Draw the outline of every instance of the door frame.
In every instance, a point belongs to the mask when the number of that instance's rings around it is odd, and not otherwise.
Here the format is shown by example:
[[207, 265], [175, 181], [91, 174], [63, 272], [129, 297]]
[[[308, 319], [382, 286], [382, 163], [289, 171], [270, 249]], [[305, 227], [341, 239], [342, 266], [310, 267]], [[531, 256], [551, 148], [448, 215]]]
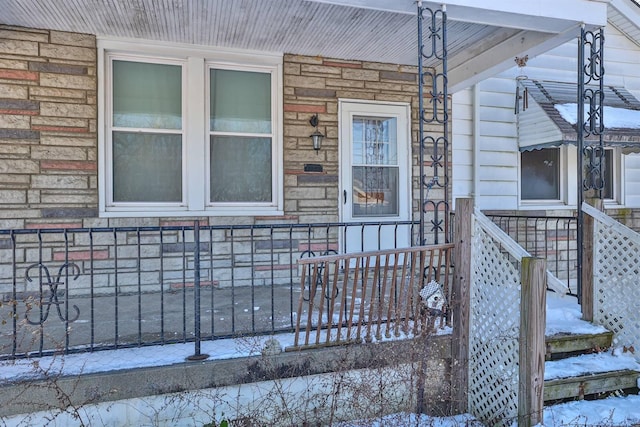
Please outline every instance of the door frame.
[[[348, 190], [347, 203], [352, 203], [352, 192], [351, 183], [345, 182], [345, 167], [351, 167], [351, 163], [347, 164], [351, 157], [351, 153], [347, 154], [346, 149], [352, 149], [345, 146], [351, 138], [351, 123], [350, 116], [345, 119], [344, 115], [348, 113], [345, 108], [350, 112], [354, 110], [349, 107], [361, 105], [369, 109], [373, 106], [379, 108], [379, 112], [363, 111], [362, 115], [376, 116], [378, 114], [383, 117], [387, 114], [391, 116], [402, 116], [407, 124], [398, 121], [398, 131], [402, 125], [406, 136], [403, 141], [398, 140], [398, 166], [400, 174], [399, 179], [398, 199], [399, 207], [399, 217], [376, 217], [370, 222], [401, 220], [399, 221], [411, 220], [411, 214], [413, 198], [412, 177], [413, 170], [411, 122], [411, 104], [407, 102], [375, 101], [344, 98], [338, 98], [338, 182], [339, 214], [341, 222], [369, 222], [368, 217], [356, 220], [352, 217], [346, 219], [346, 204], [343, 199], [343, 191]], [[385, 113], [384, 107], [392, 107], [396, 110], [393, 114]], [[406, 192], [401, 191], [402, 183], [406, 188]], [[347, 184], [351, 185], [349, 189], [344, 188]], [[408, 236], [408, 242], [410, 242], [412, 237]], [[348, 175], [351, 176], [351, 170]]]

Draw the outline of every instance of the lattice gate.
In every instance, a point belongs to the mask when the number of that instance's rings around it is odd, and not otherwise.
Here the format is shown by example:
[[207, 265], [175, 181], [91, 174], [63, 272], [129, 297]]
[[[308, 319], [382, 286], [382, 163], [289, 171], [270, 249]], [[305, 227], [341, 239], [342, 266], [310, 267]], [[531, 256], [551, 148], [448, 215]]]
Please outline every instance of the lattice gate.
[[488, 425], [508, 424], [517, 418], [518, 412], [520, 309], [520, 266], [518, 260], [505, 251], [500, 241], [474, 217], [470, 293], [471, 307], [470, 316], [469, 371], [469, 411]]

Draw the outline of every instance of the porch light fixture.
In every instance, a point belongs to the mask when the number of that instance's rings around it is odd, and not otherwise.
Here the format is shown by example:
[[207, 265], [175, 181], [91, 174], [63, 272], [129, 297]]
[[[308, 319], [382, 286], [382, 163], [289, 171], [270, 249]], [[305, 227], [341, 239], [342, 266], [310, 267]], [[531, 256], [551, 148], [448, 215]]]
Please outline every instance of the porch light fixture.
[[318, 115], [316, 114], [310, 118], [309, 122], [316, 130], [309, 136], [312, 140], [313, 148], [316, 152], [321, 148], [322, 141], [324, 137], [322, 133], [318, 131]]

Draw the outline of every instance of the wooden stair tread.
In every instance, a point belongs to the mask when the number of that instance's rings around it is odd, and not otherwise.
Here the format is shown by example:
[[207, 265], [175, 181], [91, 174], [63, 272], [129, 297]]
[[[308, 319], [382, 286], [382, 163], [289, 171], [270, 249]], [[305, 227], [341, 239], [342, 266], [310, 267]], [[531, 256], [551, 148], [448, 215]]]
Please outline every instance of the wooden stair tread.
[[558, 334], [551, 336], [545, 337], [546, 355], [546, 360], [550, 360], [573, 354], [594, 351], [600, 351], [608, 348], [612, 345], [613, 335], [612, 331], [592, 334]]
[[624, 370], [587, 374], [579, 376], [559, 379], [545, 380], [544, 385], [544, 401], [551, 401], [572, 398], [580, 398], [589, 395], [633, 388], [637, 387], [637, 381], [640, 376], [640, 372], [624, 369]]

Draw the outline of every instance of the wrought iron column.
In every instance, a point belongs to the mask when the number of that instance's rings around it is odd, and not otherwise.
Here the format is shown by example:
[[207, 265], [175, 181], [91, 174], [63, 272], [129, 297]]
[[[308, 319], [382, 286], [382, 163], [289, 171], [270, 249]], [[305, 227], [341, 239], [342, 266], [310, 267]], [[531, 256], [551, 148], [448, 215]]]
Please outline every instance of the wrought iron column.
[[[593, 191], [598, 198], [602, 198], [602, 191], [604, 187], [604, 143], [603, 138], [604, 130], [603, 113], [604, 91], [604, 67], [603, 62], [604, 40], [604, 32], [603, 28], [593, 31], [586, 31], [584, 25], [581, 28], [578, 52], [577, 121], [576, 119], [578, 160], [577, 165], [577, 213], [578, 219], [577, 239], [578, 251], [577, 258], [578, 268], [577, 287], [578, 301], [582, 302], [582, 283], [584, 231], [582, 205], [586, 191]], [[589, 141], [584, 140], [591, 137]]]
[[[436, 243], [449, 242], [449, 215], [450, 211], [449, 194], [449, 109], [447, 67], [447, 19], [445, 6], [435, 10], [423, 6], [421, 0], [418, 0], [418, 44], [419, 52], [418, 59], [419, 87], [419, 158], [420, 192], [419, 203], [420, 213], [419, 244]], [[429, 230], [433, 235], [432, 241], [428, 241], [426, 234], [427, 214], [431, 215], [429, 222]], [[425, 22], [427, 26], [426, 43], [423, 35]], [[430, 108], [428, 112], [425, 108], [425, 96]], [[429, 61], [428, 68], [424, 65], [425, 60]], [[425, 166], [429, 167], [431, 171], [427, 171]], [[425, 86], [428, 91], [425, 95]]]

